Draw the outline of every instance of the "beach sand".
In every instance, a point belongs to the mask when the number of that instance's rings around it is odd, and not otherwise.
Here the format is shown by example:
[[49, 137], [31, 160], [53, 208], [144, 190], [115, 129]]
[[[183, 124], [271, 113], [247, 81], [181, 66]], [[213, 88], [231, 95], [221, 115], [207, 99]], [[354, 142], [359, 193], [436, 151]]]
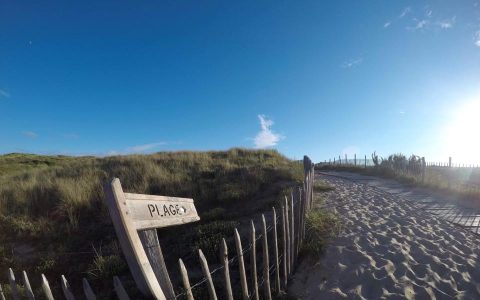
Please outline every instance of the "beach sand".
[[334, 177], [321, 176], [336, 189], [326, 194], [329, 209], [334, 210], [344, 222], [344, 227], [340, 235], [332, 240], [321, 259], [315, 262], [304, 260], [299, 266], [289, 284], [289, 294], [298, 299], [480, 299], [480, 279], [479, 236], [461, 228], [420, 209], [412, 202], [398, 196], [368, 185]]

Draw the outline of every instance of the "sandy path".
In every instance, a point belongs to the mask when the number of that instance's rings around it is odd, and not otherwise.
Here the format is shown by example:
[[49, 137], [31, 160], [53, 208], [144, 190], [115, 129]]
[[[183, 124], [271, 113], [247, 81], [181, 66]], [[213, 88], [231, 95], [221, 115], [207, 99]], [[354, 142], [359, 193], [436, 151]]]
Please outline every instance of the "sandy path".
[[299, 266], [289, 287], [289, 293], [301, 299], [480, 299], [480, 261], [479, 236], [455, 226], [442, 219], [420, 210], [411, 202], [377, 188], [335, 177], [321, 177], [337, 188], [327, 194], [329, 203], [339, 203], [334, 209], [341, 217], [345, 224], [343, 232], [331, 242], [322, 258], [317, 263], [305, 262]]

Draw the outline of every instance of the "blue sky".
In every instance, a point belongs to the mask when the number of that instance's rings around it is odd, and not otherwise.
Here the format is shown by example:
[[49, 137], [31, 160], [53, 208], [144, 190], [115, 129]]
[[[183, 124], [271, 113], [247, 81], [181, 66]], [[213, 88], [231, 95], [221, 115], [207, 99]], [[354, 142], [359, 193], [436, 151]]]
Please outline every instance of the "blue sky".
[[480, 126], [475, 115], [468, 115], [472, 122], [461, 123], [472, 109], [480, 108], [470, 104], [480, 102], [480, 1], [234, 1], [18, 1], [0, 0], [0, 153], [29, 152], [46, 154], [99, 155], [153, 152], [167, 150], [206, 150], [236, 147], [272, 147], [295, 159], [307, 153], [315, 160], [322, 160], [344, 153], [369, 154], [375, 150], [382, 155], [397, 152], [421, 154], [432, 160], [445, 160], [450, 155], [472, 162], [480, 151], [480, 143], [471, 140]]

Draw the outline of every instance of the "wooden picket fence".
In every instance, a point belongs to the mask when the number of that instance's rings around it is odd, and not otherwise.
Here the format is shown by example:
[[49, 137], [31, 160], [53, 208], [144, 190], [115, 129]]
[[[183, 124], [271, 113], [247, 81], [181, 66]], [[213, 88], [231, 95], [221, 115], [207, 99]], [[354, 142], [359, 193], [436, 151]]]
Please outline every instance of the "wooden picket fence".
[[[303, 186], [297, 188], [288, 197], [286, 196], [279, 210], [272, 208], [271, 217], [266, 218], [265, 214], [261, 214], [260, 233], [256, 233], [255, 222], [251, 219], [248, 237], [249, 245], [243, 245], [239, 231], [236, 227], [233, 234], [235, 246], [234, 256], [229, 257], [226, 239], [219, 241], [220, 245], [221, 265], [212, 271], [201, 249], [197, 250], [203, 275], [202, 279], [195, 283], [191, 284], [187, 269], [181, 258], [178, 262], [183, 286], [182, 293], [175, 294], [173, 287], [167, 272], [160, 280], [166, 299], [184, 299], [193, 300], [195, 289], [206, 283], [208, 290], [208, 298], [212, 300], [219, 299], [234, 299], [230, 269], [235, 261], [237, 266], [242, 300], [257, 299], [272, 299], [272, 295], [279, 295], [287, 290], [288, 282], [295, 269], [299, 253], [305, 234], [305, 215], [312, 208], [314, 177], [314, 165], [309, 157], [305, 156], [303, 161], [304, 167], [304, 179]], [[8, 274], [10, 294], [12, 299], [17, 300], [22, 298], [31, 299], [36, 299], [26, 272], [21, 273], [22, 282], [17, 282], [13, 271], [10, 267]], [[113, 288], [119, 300], [130, 299], [118, 276], [114, 276], [113, 281]], [[43, 293], [36, 298], [54, 299], [49, 283], [45, 275], [41, 273], [41, 286]], [[75, 297], [65, 276], [61, 275], [60, 280], [64, 298], [68, 300], [74, 300]], [[87, 279], [83, 278], [83, 296], [79, 297], [89, 300], [98, 299]], [[212, 277], [213, 273], [222, 271], [223, 286], [216, 288]], [[257, 243], [260, 239], [261, 257], [257, 257]], [[246, 255], [250, 256], [248, 260], [250, 271], [248, 275], [245, 260]], [[6, 299], [0, 284], [0, 300]], [[259, 276], [257, 268], [261, 259], [261, 276]], [[217, 295], [220, 290], [225, 294]], [[18, 290], [22, 287], [22, 293]]]

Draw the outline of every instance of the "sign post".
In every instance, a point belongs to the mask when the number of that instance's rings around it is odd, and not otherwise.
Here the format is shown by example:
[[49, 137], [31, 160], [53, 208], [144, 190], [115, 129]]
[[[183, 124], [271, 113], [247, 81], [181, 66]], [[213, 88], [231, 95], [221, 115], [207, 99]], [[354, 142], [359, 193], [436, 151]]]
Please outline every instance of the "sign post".
[[[109, 212], [111, 216], [117, 236], [130, 269], [133, 277], [139, 290], [146, 295], [150, 295], [161, 300], [172, 298], [171, 292], [163, 291], [160, 283], [166, 278], [159, 278], [155, 274], [168, 277], [166, 270], [160, 271], [155, 271], [152, 267], [151, 261], [157, 259], [161, 260], [160, 265], [164, 266], [163, 257], [160, 249], [160, 245], [158, 244], [157, 258], [149, 257], [142, 244], [146, 232], [152, 232], [153, 229], [194, 222], [200, 220], [192, 199], [151, 195], [124, 193], [118, 178], [114, 178], [110, 183], [105, 186], [106, 199]], [[158, 243], [158, 238], [154, 232], [156, 240], [155, 243]]]

